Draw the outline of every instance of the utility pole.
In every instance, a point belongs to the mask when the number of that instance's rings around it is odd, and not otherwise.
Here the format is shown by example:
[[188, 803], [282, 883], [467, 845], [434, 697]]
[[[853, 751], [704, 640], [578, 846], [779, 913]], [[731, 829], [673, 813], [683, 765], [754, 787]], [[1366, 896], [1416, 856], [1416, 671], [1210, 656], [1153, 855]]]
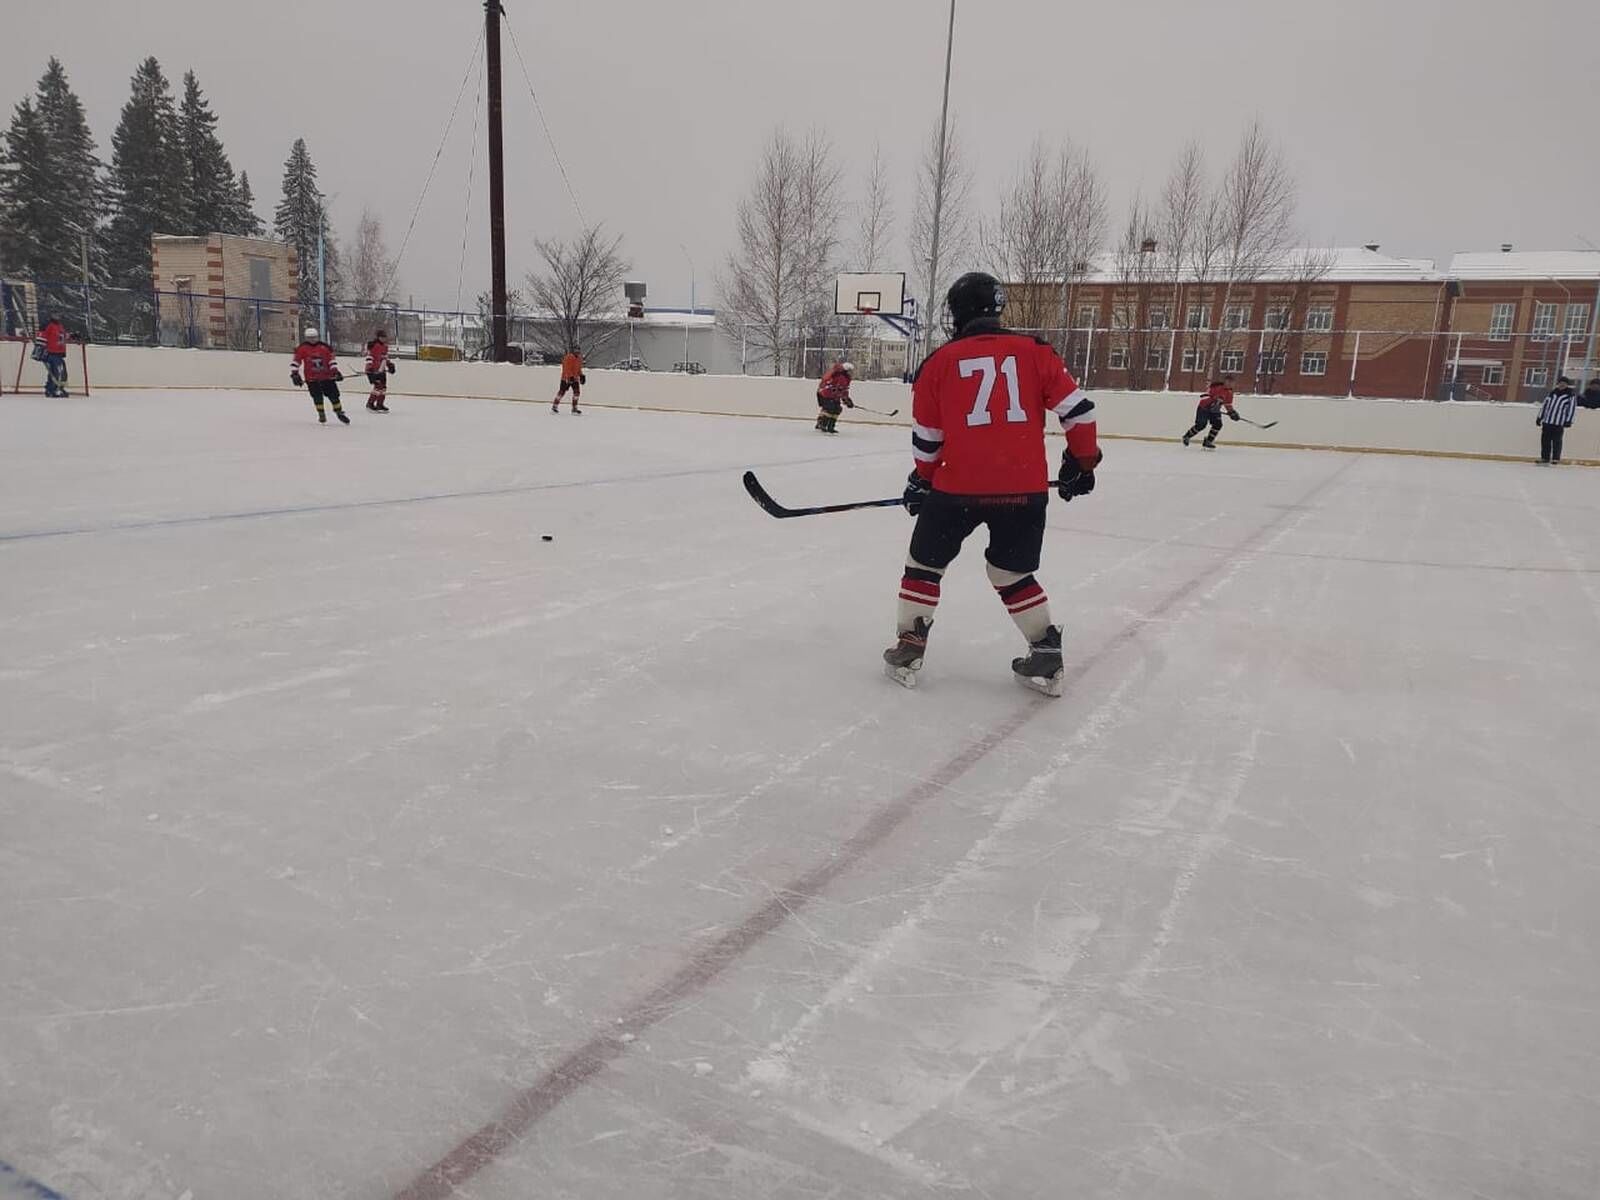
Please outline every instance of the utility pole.
[[318, 331], [320, 337], [327, 339], [328, 333], [325, 262], [325, 206], [319, 201], [318, 210], [319, 223], [318, 238], [318, 257], [317, 261], [318, 279], [319, 320]]
[[[941, 113], [929, 266], [929, 290], [936, 290], [938, 283], [939, 253], [942, 209], [944, 197], [948, 150], [947, 125], [956, 0], [950, 0], [947, 40], [947, 52], [944, 76]], [[927, 355], [931, 346], [932, 326], [930, 321], [925, 334], [923, 356]], [[931, 295], [926, 298], [929, 305], [936, 306], [939, 300]]]
[[507, 307], [502, 109], [501, 24], [504, 13], [500, 0], [485, 0], [487, 85], [488, 97], [488, 138], [491, 262], [491, 361], [502, 362], [508, 359]]

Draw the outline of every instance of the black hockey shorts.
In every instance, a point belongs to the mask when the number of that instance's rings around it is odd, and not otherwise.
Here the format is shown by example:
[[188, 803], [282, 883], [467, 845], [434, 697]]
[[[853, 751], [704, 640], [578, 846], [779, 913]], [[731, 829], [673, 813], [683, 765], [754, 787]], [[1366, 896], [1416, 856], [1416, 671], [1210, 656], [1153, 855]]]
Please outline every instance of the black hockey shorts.
[[563, 378], [560, 383], [557, 398], [558, 400], [567, 393], [570, 388], [573, 395], [574, 401], [579, 400], [581, 393], [580, 384], [579, 380], [570, 378]]
[[981, 525], [988, 526], [989, 542], [984, 558], [996, 568], [1025, 575], [1035, 572], [1040, 564], [1048, 493], [972, 496], [933, 491], [924, 498], [911, 538], [910, 557], [923, 566], [942, 571], [955, 559], [965, 539]]
[[1221, 408], [1213, 408], [1207, 405], [1202, 405], [1197, 408], [1193, 431], [1197, 432], [1209, 424], [1213, 433], [1221, 431], [1223, 423]]
[[337, 381], [331, 379], [327, 380], [307, 380], [307, 388], [313, 402], [319, 403], [325, 399], [335, 404], [340, 402], [340, 395]]
[[825, 414], [835, 417], [841, 415], [843, 408], [840, 400], [826, 397], [819, 393], [817, 397], [818, 406]]
[[379, 392], [386, 392], [387, 384], [387, 377], [385, 373], [381, 371], [366, 372], [366, 377], [373, 390]]

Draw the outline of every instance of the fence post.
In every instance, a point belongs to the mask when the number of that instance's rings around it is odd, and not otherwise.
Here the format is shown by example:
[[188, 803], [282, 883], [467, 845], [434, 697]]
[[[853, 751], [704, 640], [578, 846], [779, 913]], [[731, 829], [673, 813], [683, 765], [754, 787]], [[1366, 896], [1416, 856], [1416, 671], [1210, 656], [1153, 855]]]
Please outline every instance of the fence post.
[[1169, 330], [1169, 344], [1168, 361], [1165, 375], [1163, 391], [1171, 391], [1171, 380], [1176, 349], [1176, 327]]
[[1352, 353], [1348, 396], [1353, 397], [1355, 393], [1355, 386], [1359, 359], [1361, 340], [1361, 332], [1358, 328], [1355, 332], [1354, 348]]

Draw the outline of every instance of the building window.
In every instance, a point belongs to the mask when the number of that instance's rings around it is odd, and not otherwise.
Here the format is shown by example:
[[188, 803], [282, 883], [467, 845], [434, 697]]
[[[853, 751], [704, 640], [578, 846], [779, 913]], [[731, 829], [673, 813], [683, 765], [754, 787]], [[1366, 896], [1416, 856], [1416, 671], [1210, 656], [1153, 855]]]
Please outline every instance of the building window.
[[1557, 304], [1551, 303], [1535, 302], [1533, 323], [1531, 329], [1532, 339], [1538, 341], [1549, 340], [1555, 332], [1556, 324]]
[[1284, 352], [1280, 351], [1262, 354], [1258, 358], [1258, 370], [1260, 374], [1276, 376], [1284, 373], [1286, 364]]
[[1289, 308], [1285, 306], [1272, 306], [1265, 311], [1264, 328], [1268, 330], [1283, 330], [1288, 328], [1289, 320]]
[[1223, 373], [1232, 374], [1239, 373], [1243, 369], [1244, 355], [1244, 350], [1226, 350], [1220, 353], [1220, 368]]
[[1206, 328], [1205, 324], [1207, 315], [1206, 306], [1201, 304], [1189, 304], [1186, 311], [1185, 327], [1190, 330], [1202, 330]]
[[1541, 366], [1530, 366], [1525, 368], [1524, 379], [1524, 385], [1531, 387], [1541, 387], [1546, 386], [1548, 379], [1547, 367]]
[[1246, 328], [1248, 323], [1248, 310], [1245, 306], [1231, 305], [1226, 308], [1223, 326], [1224, 330], [1241, 330]]
[[1073, 370], [1081, 373], [1084, 367], [1086, 358], [1086, 348], [1080, 345], [1074, 347], [1071, 353], [1071, 365]]
[[1333, 328], [1334, 311], [1331, 306], [1317, 306], [1309, 309], [1306, 314], [1305, 327], [1306, 332], [1331, 332]]
[[1169, 362], [1169, 346], [1152, 346], [1147, 349], [1146, 360], [1146, 366], [1148, 370], [1165, 372]]
[[1484, 365], [1481, 369], [1481, 382], [1485, 385], [1493, 386], [1504, 384], [1504, 364], [1494, 364], [1492, 365]]
[[1147, 327], [1152, 330], [1167, 330], [1170, 325], [1170, 317], [1169, 310], [1165, 305], [1152, 306], [1148, 309], [1147, 322]]
[[1514, 324], [1516, 307], [1514, 303], [1494, 304], [1489, 327], [1489, 340], [1502, 341], [1509, 340]]
[[1326, 374], [1327, 364], [1327, 352], [1312, 352], [1308, 351], [1302, 354], [1300, 364], [1300, 374], [1307, 376], [1322, 376]]
[[1126, 370], [1128, 365], [1128, 351], [1126, 346], [1114, 346], [1109, 349], [1107, 361], [1108, 368], [1114, 370]]
[[1132, 327], [1132, 310], [1125, 306], [1114, 306], [1112, 316], [1112, 327], [1118, 329], [1128, 329]]
[[1205, 370], [1206, 354], [1204, 349], [1193, 347], [1185, 347], [1181, 357], [1181, 367], [1184, 372], [1200, 372]]
[[1570, 339], [1582, 339], [1587, 333], [1589, 321], [1589, 305], [1568, 304], [1565, 314], [1564, 335]]
[[1098, 309], [1096, 305], [1085, 304], [1078, 307], [1077, 327], [1081, 329], [1092, 329], [1095, 325], [1098, 318]]

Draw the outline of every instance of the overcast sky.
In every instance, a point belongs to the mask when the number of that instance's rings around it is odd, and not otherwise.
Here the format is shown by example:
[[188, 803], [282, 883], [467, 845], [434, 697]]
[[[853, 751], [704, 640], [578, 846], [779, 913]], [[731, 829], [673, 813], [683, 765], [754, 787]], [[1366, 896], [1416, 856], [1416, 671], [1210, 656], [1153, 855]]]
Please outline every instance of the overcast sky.
[[[1301, 182], [1301, 226], [1310, 244], [1381, 242], [1386, 252], [1441, 259], [1458, 249], [1577, 248], [1600, 239], [1600, 3], [1590, 0], [1346, 0], [1336, 4], [1276, 0], [960, 0], [951, 104], [976, 163], [978, 200], [988, 209], [1034, 136], [1077, 139], [1096, 155], [1118, 214], [1136, 189], [1155, 192], [1181, 144], [1198, 136], [1220, 166], [1248, 118], [1261, 114], [1286, 147]], [[715, 299], [709, 277], [731, 243], [732, 213], [764, 136], [775, 123], [825, 129], [836, 143], [853, 195], [876, 139], [896, 170], [901, 261], [915, 147], [937, 117], [946, 13], [942, 0], [506, 0], [510, 29], [521, 46], [584, 215], [619, 232], [654, 305], [687, 302], [692, 255], [702, 304]], [[289, 144], [306, 137], [341, 236], [349, 239], [364, 205], [379, 213], [397, 250], [483, 23], [477, 0], [78, 0], [20, 10], [0, 45], [0, 97], [8, 106], [30, 91], [50, 54], [60, 56], [85, 103], [103, 158], [136, 61], [154, 53], [175, 84], [193, 67], [212, 102], [234, 165], [249, 172], [262, 216], [270, 221]], [[472, 80], [401, 267], [402, 286], [421, 304], [454, 306], [466, 229], [464, 304], [488, 283], [482, 130], [472, 202], [465, 202], [477, 79]], [[533, 237], [566, 234], [578, 226], [508, 40], [506, 94], [510, 271], [514, 282], [533, 264]]]

